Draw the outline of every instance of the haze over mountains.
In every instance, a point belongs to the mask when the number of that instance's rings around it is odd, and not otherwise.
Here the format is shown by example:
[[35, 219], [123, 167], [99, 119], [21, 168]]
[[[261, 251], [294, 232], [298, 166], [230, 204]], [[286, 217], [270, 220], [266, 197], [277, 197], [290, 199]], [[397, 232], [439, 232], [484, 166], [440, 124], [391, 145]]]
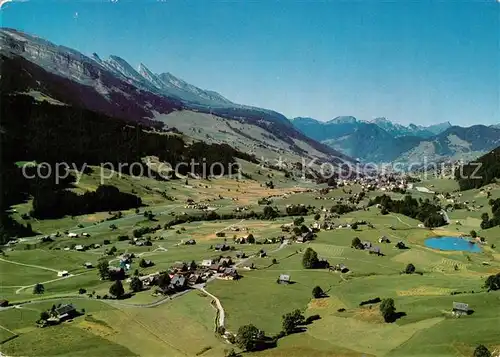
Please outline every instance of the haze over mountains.
[[455, 126], [448, 122], [436, 124], [426, 127], [413, 124], [406, 126], [392, 122], [384, 118], [377, 118], [371, 121], [362, 121], [350, 116], [340, 116], [326, 122], [322, 122], [311, 118], [298, 117], [291, 120], [295, 127], [310, 137], [322, 142], [341, 152], [365, 162], [421, 162], [425, 160], [429, 162], [447, 159], [473, 159], [500, 145], [500, 130], [498, 126], [474, 125], [466, 128]]

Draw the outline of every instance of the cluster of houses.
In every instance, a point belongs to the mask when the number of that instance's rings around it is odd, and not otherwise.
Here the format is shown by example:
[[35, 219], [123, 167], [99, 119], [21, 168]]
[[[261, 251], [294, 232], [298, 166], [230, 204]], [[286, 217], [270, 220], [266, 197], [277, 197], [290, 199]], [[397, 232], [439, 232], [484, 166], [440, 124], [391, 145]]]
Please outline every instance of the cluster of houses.
[[[202, 261], [200, 265], [191, 266], [183, 262], [176, 263], [171, 267], [167, 273], [170, 278], [170, 284], [166, 287], [156, 290], [156, 293], [166, 294], [170, 294], [183, 291], [197, 284], [203, 283], [210, 279], [215, 278], [225, 280], [237, 280], [240, 276], [230, 257], [220, 257], [216, 259], [207, 259]], [[139, 277], [145, 287], [156, 285], [157, 278], [163, 273], [157, 272], [155, 273]]]
[[150, 239], [147, 239], [142, 237], [136, 238], [135, 237], [131, 240], [129, 240], [129, 244], [131, 245], [140, 246], [151, 246], [153, 245]]
[[[73, 249], [76, 251], [82, 252], [91, 249], [97, 249], [101, 247], [101, 245], [97, 243], [92, 244], [86, 245], [80, 244], [74, 245]], [[71, 248], [69, 247], [65, 247], [64, 250], [67, 251], [71, 250]]]

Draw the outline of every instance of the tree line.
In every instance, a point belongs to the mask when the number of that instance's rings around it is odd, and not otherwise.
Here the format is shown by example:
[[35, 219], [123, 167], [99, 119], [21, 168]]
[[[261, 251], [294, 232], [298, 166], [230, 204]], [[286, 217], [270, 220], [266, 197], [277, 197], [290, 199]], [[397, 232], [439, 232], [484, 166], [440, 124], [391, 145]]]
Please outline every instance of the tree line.
[[489, 214], [487, 213], [483, 213], [482, 216], [481, 228], [486, 229], [494, 227], [500, 225], [500, 198], [496, 198], [498, 199], [492, 199], [488, 202], [491, 207], [493, 217], [490, 218]]
[[124, 210], [141, 206], [142, 202], [141, 198], [129, 193], [120, 192], [119, 189], [111, 185], [99, 185], [95, 192], [88, 191], [81, 195], [68, 190], [48, 190], [35, 192], [33, 198], [33, 207], [29, 214], [33, 217], [40, 219], [51, 219], [60, 218], [69, 215], [73, 216], [86, 214], [95, 212]]

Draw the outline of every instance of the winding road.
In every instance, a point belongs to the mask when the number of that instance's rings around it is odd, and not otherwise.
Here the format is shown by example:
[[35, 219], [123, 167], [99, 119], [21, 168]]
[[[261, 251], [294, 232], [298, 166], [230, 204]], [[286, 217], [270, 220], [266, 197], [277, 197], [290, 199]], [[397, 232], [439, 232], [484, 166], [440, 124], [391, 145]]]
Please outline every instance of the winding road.
[[202, 292], [213, 299], [215, 301], [216, 307], [218, 311], [218, 318], [216, 324], [216, 329], [219, 327], [224, 327], [225, 325], [225, 311], [220, 301], [217, 297], [210, 293], [205, 289], [203, 285], [198, 285], [200, 286], [195, 286], [196, 289]]
[[[163, 296], [158, 300], [150, 303], [140, 304], [129, 303], [119, 300], [110, 300], [100, 299], [99, 301], [111, 305], [115, 305], [129, 307], [135, 307], [150, 308], [158, 306], [172, 300], [173, 299], [188, 293], [193, 290], [189, 289], [170, 296]], [[219, 298], [209, 292], [205, 288], [206, 284], [215, 279], [215, 277], [211, 277], [206, 283], [193, 286], [193, 288], [212, 298], [218, 311], [216, 325], [216, 329], [221, 326], [225, 328], [225, 311]], [[68, 295], [66, 296], [57, 296], [45, 299], [37, 299], [33, 301], [29, 301], [4, 308], [0, 308], [0, 312], [2, 310], [14, 308], [22, 308], [22, 306], [32, 304], [38, 303], [42, 301], [55, 301], [67, 298], [75, 298], [95, 300], [84, 295]], [[58, 270], [41, 266], [20, 263], [0, 258], [0, 260], [9, 263], [41, 269], [56, 272], [58, 272]], [[86, 272], [78, 274], [72, 275], [42, 282], [42, 284], [50, 283], [88, 273]], [[274, 253], [282, 249], [288, 245], [287, 240], [279, 245], [276, 249], [271, 250], [269, 253]], [[245, 259], [241, 260], [234, 265], [237, 267], [251, 259], [257, 256], [254, 254]], [[26, 289], [34, 286], [37, 284], [31, 284], [33, 285], [21, 286], [16, 291], [17, 294]], [[0, 357], [8, 357], [6, 356], [0, 354]]]

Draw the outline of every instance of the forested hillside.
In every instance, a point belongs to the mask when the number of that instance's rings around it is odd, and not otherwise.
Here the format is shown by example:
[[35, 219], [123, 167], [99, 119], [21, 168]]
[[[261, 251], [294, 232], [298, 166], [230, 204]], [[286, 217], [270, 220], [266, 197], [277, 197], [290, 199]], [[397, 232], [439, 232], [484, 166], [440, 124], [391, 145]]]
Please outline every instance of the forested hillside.
[[[25, 161], [54, 165], [60, 162], [79, 169], [86, 165], [98, 165], [108, 163], [126, 174], [148, 172], [146, 165], [141, 161], [145, 156], [156, 155], [162, 161], [174, 166], [182, 162], [205, 162], [208, 168], [214, 162], [214, 172], [204, 172], [201, 165], [195, 166], [193, 173], [201, 175], [229, 173], [236, 157], [252, 161], [253, 157], [235, 150], [226, 144], [207, 144], [199, 141], [187, 146], [181, 135], [153, 131], [138, 124], [132, 125], [126, 121], [114, 118], [82, 108], [38, 102], [30, 96], [14, 95], [2, 95], [0, 113], [2, 120], [0, 130], [1, 148], [0, 183], [2, 190], [0, 209], [2, 213], [0, 234], [6, 237], [27, 235], [32, 233], [31, 228], [11, 221], [5, 211], [10, 205], [27, 200], [30, 196], [34, 199], [33, 216], [41, 218], [59, 217], [96, 211], [135, 207], [141, 205], [140, 199], [131, 195], [122, 194], [112, 187], [104, 188], [98, 192], [80, 196], [67, 191], [73, 180], [71, 176], [59, 183], [55, 183], [54, 174], [47, 179], [28, 179], [24, 177], [16, 163]], [[179, 166], [178, 174], [185, 174], [192, 171], [189, 166]], [[119, 205], [112, 206], [110, 199]]]
[[459, 168], [455, 172], [455, 176], [458, 181], [461, 190], [466, 190], [474, 188], [479, 188], [492, 182], [496, 179], [500, 178], [500, 146], [487, 154], [476, 160]]

